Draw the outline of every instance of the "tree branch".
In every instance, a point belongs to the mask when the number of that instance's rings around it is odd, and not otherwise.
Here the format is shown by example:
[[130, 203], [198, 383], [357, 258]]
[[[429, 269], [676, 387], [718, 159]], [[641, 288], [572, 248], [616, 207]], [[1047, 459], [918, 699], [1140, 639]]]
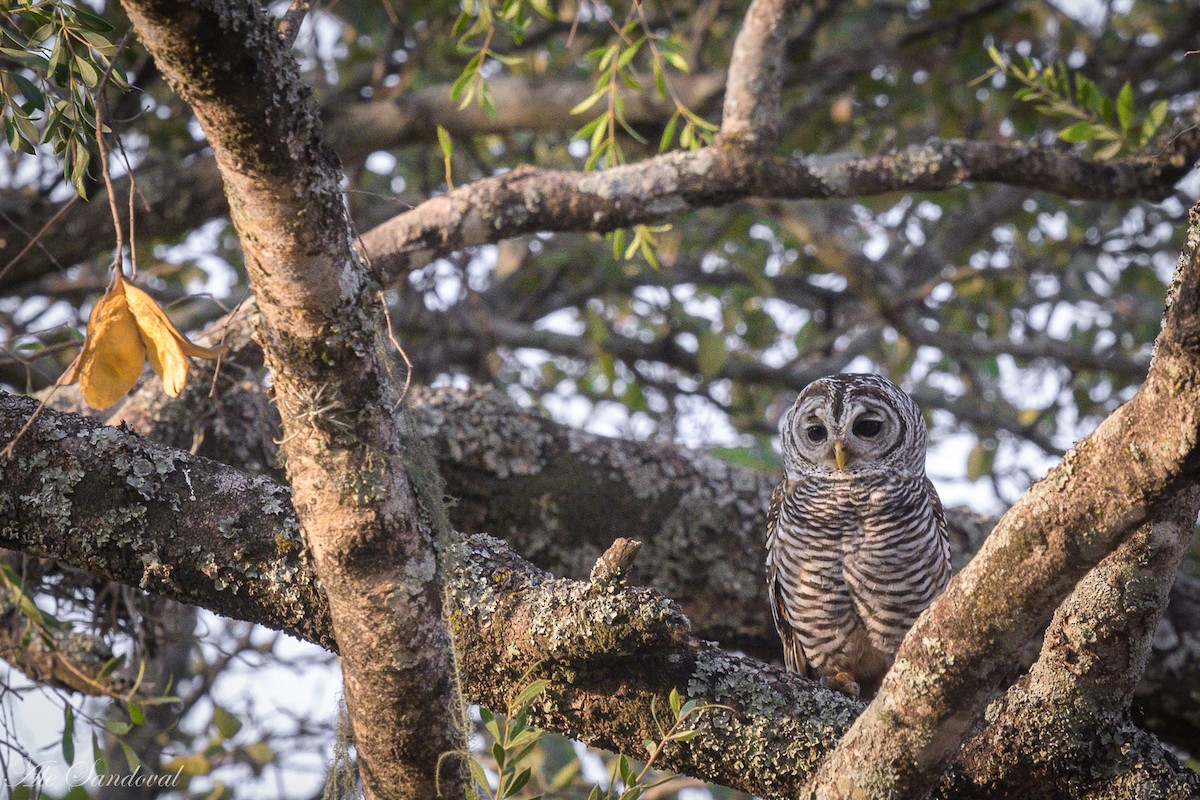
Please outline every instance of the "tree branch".
[[932, 191], [953, 188], [967, 182], [993, 182], [1052, 192], [1062, 197], [1094, 200], [1164, 197], [1200, 154], [1200, 127], [1192, 127], [1176, 136], [1160, 154], [1110, 161], [1086, 160], [1063, 148], [1023, 144], [956, 140], [916, 145], [883, 155], [774, 157], [728, 143], [690, 152], [671, 152], [634, 164], [588, 173], [524, 167], [462, 186], [381, 224], [362, 237], [362, 247], [375, 265], [392, 281], [455, 251], [537, 231], [605, 231], [664, 218], [749, 197], [802, 199], [861, 197], [898, 191]]
[[[454, 502], [449, 510], [454, 527], [465, 532], [493, 532], [544, 570], [582, 580], [616, 535], [635, 536], [643, 543], [643, 555], [631, 566], [630, 581], [655, 587], [680, 603], [699, 636], [764, 660], [779, 661], [779, 643], [762, 594], [765, 517], [774, 478], [664, 441], [636, 442], [587, 434], [517, 408], [503, 393], [486, 390], [436, 390], [415, 386], [408, 403], [418, 437], [429, 443]], [[217, 404], [209, 396], [211, 366], [202, 362], [180, 398], [166, 399], [153, 375], [108, 421], [125, 424], [159, 442], [186, 450], [199, 440], [199, 453], [247, 470], [276, 475], [277, 415], [256, 373], [220, 382]], [[1200, 752], [1200, 713], [1190, 699], [1200, 688], [1200, 581], [1181, 573], [1172, 589], [1171, 602], [1157, 637], [1157, 649], [1137, 693], [1139, 717], [1154, 732], [1190, 752]], [[257, 346], [246, 347], [250, 325], [243, 317], [236, 328], [215, 330], [202, 341], [210, 346], [222, 341], [234, 347], [222, 368], [226, 376], [262, 366]], [[996, 521], [979, 518], [963, 509], [950, 509], [956, 566], [961, 567], [978, 549]], [[73, 404], [74, 387], [66, 387], [54, 395], [56, 408], [79, 411], [83, 403]], [[921, 397], [922, 407], [934, 406], [936, 398]]]
[[804, 4], [799, 0], [754, 0], [748, 9], [732, 52], [725, 94], [721, 136], [768, 150], [778, 144], [780, 123], [780, 93], [782, 81], [782, 59], [790, 28]]
[[[1144, 735], [1129, 723], [1131, 694], [1147, 663], [1154, 634], [1185, 551], [1194, 534], [1197, 513], [1200, 508], [1200, 490], [1193, 486], [1170, 500], [1143, 526], [1085, 577], [1058, 610], [1044, 640], [1041, 655], [1030, 671], [988, 710], [988, 728], [967, 743], [943, 787], [943, 796], [956, 798], [1027, 797], [1032, 790], [1043, 796], [1079, 795], [1118, 798], [1161, 795], [1163, 787], [1170, 787], [1166, 797], [1200, 794], [1200, 779], [1173, 759], [1129, 762], [1125, 754], [1131, 742]], [[1009, 755], [1002, 762], [994, 756], [1002, 749]], [[1017, 741], [1021, 747], [1005, 747]]]
[[266, 9], [250, 0], [203, 0], [183, 6], [174, 0], [123, 0], [137, 34], [172, 87], [192, 109], [214, 152], [261, 315], [257, 334], [267, 360], [285, 435], [281, 445], [305, 540], [329, 604], [330, 617], [342, 655], [343, 680], [365, 798], [424, 798], [463, 795], [471, 784], [466, 762], [441, 756], [466, 750], [451, 641], [442, 612], [442, 585], [437, 552], [447, 528], [437, 481], [420, 477], [435, 472], [394, 413], [402, 394], [388, 358], [377, 276], [353, 253], [342, 196], [339, 160], [320, 140], [317, 110], [295, 62]]
[[[553, 682], [533, 712], [534, 724], [637, 756], [646, 737], [659, 736], [654, 717], [664, 714], [673, 687], [699, 702], [729, 706], [705, 712], [699, 723], [702, 736], [666, 750], [663, 766], [774, 798], [793, 797], [862, 706], [813, 682], [691, 638], [679, 608], [653, 590], [623, 588], [619, 582], [558, 580], [520, 559], [498, 540], [481, 535], [454, 539], [448, 549], [448, 605], [464, 691], [473, 700], [501, 709], [521, 682], [542, 676]], [[266, 478], [249, 479], [225, 465], [148, 442], [135, 434], [74, 415], [44, 411], [17, 448], [16, 459], [3, 465], [0, 505], [0, 544], [77, 566], [98, 575], [275, 628], [333, 647], [327, 607], [315, 584], [285, 489]], [[0, 402], [0, 437], [11, 437], [34, 409], [33, 401], [9, 397]], [[1148, 760], [1161, 758], [1161, 749], [1147, 736], [1133, 755]], [[647, 461], [639, 477], [653, 473], [653, 461]]]
[[1135, 397], [1112, 414], [1007, 512], [977, 555], [908, 633], [878, 695], [818, 771], [808, 792], [836, 798], [896, 798], [922, 795], [934, 784], [989, 698], [1001, 684], [1022, 647], [1036, 634], [1077, 581], [1147, 518], [1151, 508], [1195, 476], [1200, 415], [1195, 386], [1200, 386], [1200, 219], [1193, 208], [1187, 238], [1167, 300], [1167, 311], [1145, 383]]

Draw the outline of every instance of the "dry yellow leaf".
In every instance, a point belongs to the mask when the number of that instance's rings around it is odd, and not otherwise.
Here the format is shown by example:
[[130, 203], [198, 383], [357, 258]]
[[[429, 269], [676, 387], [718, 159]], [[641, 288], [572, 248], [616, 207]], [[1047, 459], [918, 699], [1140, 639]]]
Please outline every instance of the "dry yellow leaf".
[[192, 343], [177, 330], [159, 306], [147, 293], [122, 280], [128, 304], [135, 320], [152, 367], [162, 381], [165, 393], [172, 397], [177, 397], [185, 384], [190, 363], [187, 357], [216, 358], [225, 352], [224, 348], [211, 349], [198, 346]]
[[98, 301], [89, 318], [87, 334], [82, 351], [61, 381], [67, 384], [79, 380], [85, 403], [96, 409], [108, 408], [130, 391], [139, 378], [147, 355], [155, 372], [162, 380], [165, 393], [172, 397], [178, 396], [186, 381], [190, 356], [214, 358], [225, 352], [224, 348], [212, 349], [194, 345], [175, 328], [155, 301], [147, 294], [118, 276], [112, 288]]
[[131, 389], [140, 375], [145, 359], [145, 349], [119, 280], [95, 305], [89, 318], [85, 343], [78, 357], [64, 378], [63, 383], [72, 383], [79, 379], [85, 402], [93, 408], [102, 409], [113, 405]]

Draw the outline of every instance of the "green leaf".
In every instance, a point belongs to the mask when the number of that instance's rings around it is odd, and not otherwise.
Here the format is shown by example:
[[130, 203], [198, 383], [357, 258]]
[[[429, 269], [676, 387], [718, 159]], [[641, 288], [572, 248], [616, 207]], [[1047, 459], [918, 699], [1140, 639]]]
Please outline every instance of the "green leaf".
[[531, 776], [531, 768], [526, 768], [516, 776], [505, 790], [505, 797], [515, 796], [528, 782]]
[[1157, 132], [1165, 120], [1167, 115], [1168, 105], [1166, 100], [1161, 100], [1153, 104], [1142, 125], [1141, 136], [1141, 144], [1145, 144], [1151, 140]]
[[212, 722], [214, 726], [223, 738], [231, 738], [239, 732], [243, 724], [240, 719], [227, 710], [219, 706], [215, 706], [213, 711]]
[[691, 71], [686, 59], [683, 55], [677, 52], [663, 52], [663, 58], [678, 70], [685, 73]]
[[597, 90], [587, 98], [576, 105], [568, 112], [573, 115], [582, 113], [590, 108], [603, 97], [605, 96], [606, 92]]
[[265, 741], [259, 741], [242, 746], [237, 750], [251, 766], [256, 774], [260, 774], [263, 768], [272, 762], [276, 756], [274, 749]]
[[659, 152], [665, 152], [669, 149], [671, 144], [674, 139], [678, 125], [680, 115], [674, 114], [670, 119], [665, 127], [660, 141]]
[[613, 57], [619, 53], [619, 44], [613, 44], [606, 49], [598, 64], [598, 68], [602, 71], [607, 69]]
[[1118, 155], [1123, 148], [1124, 143], [1120, 141], [1115, 141], [1096, 151], [1095, 156], [1096, 160], [1108, 160]]
[[126, 657], [124, 653], [108, 660], [101, 669], [98, 677], [104, 677], [112, 673], [124, 664]]
[[1095, 83], [1081, 75], [1076, 75], [1076, 83], [1078, 87], [1079, 100], [1079, 104], [1085, 108], [1097, 113], [1101, 112], [1105, 97]]
[[612, 243], [614, 259], [621, 259], [626, 243], [626, 229], [620, 228], [612, 232]]
[[622, 70], [629, 65], [632, 60], [637, 54], [643, 41], [638, 42], [622, 51], [616, 62], [616, 69]]
[[532, 682], [522, 690], [513, 703], [513, 708], [520, 709], [527, 706], [535, 699], [542, 694], [551, 683], [549, 680], [541, 679]]
[[507, 754], [503, 745], [498, 741], [493, 743], [491, 750], [492, 755], [496, 762], [498, 767], [503, 770]]
[[631, 764], [625, 754], [618, 755], [618, 773], [622, 781], [627, 785], [636, 783], [636, 777]]
[[485, 769], [479, 762], [474, 759], [469, 759], [468, 763], [473, 778], [480, 787], [486, 790], [490, 785]]
[[1134, 109], [1134, 99], [1133, 90], [1131, 84], [1127, 81], [1118, 94], [1116, 105], [1116, 111], [1121, 130], [1128, 133], [1133, 121]]
[[72, 765], [75, 755], [74, 742], [74, 727], [75, 719], [73, 709], [71, 705], [68, 704], [64, 706], [64, 725], [61, 744], [64, 759], [67, 765]]
[[103, 776], [108, 773], [107, 763], [104, 752], [100, 745], [97, 734], [93, 731], [92, 736], [92, 747], [94, 767], [97, 775]]
[[445, 159], [451, 159], [453, 150], [453, 143], [449, 132], [442, 126], [439, 123], [436, 128], [438, 141]]
[[459, 100], [462, 95], [464, 90], [474, 75], [473, 70], [465, 69], [451, 86], [450, 95], [451, 100]]
[[89, 29], [101, 33], [106, 33], [114, 30], [114, 26], [105, 19], [79, 6], [72, 6], [71, 9], [75, 17]]
[[40, 74], [46, 74], [49, 70], [49, 62], [46, 57], [37, 52], [29, 52], [17, 49], [4, 47], [0, 47], [0, 52], [22, 65], [34, 70]]
[[494, 120], [497, 114], [497, 110], [486, 82], [481, 80], [479, 85], [480, 101], [481, 106], [490, 119]]
[[144, 724], [145, 720], [145, 715], [143, 710], [136, 702], [130, 701], [128, 705], [128, 711], [132, 724], [136, 726]]
[[25, 77], [17, 72], [9, 72], [10, 76], [25, 99], [23, 106], [26, 110], [44, 110], [45, 106], [45, 97], [39, 88]]
[[683, 703], [681, 696], [676, 688], [673, 687], [669, 695], [669, 704], [673, 713], [678, 717]]
[[1095, 137], [1095, 131], [1097, 126], [1090, 122], [1086, 121], [1079, 121], [1061, 130], [1057, 134], [1058, 138], [1064, 141], [1074, 143], [1080, 143], [1090, 141]]
[[132, 724], [117, 720], [103, 720], [102, 724], [105, 729], [118, 736], [122, 736], [129, 733], [132, 728]]
[[120, 739], [119, 743], [125, 756], [128, 767], [131, 772], [136, 772], [140, 770], [145, 770], [146, 768], [139, 757], [129, 744]]
[[589, 144], [590, 148], [594, 153], [598, 154], [603, 152], [602, 143], [604, 143], [608, 134], [609, 122], [610, 115], [606, 114], [599, 118], [600, 123], [593, 131]]
[[97, 86], [100, 80], [100, 74], [92, 63], [80, 55], [74, 58], [75, 69], [88, 88], [93, 89]]

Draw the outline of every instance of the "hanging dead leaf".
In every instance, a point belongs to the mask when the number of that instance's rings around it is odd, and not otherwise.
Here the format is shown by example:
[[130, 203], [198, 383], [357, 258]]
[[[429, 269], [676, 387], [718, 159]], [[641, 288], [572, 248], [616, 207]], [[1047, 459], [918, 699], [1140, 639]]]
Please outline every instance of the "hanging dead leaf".
[[147, 355], [168, 396], [177, 397], [185, 384], [189, 365], [188, 356], [215, 358], [224, 353], [224, 348], [209, 349], [193, 344], [178, 331], [155, 301], [147, 294], [118, 276], [112, 288], [98, 301], [89, 318], [86, 338], [82, 351], [62, 379], [65, 385], [79, 380], [85, 402], [93, 408], [103, 409], [113, 405], [132, 389], [140, 375]]
[[93, 408], [102, 409], [113, 405], [131, 389], [140, 375], [145, 359], [145, 350], [120, 280], [96, 303], [89, 318], [84, 346], [62, 382], [69, 385], [79, 379], [85, 402]]
[[158, 304], [146, 292], [122, 280], [129, 307], [134, 317], [152, 367], [162, 381], [165, 393], [176, 398], [184, 386], [190, 364], [188, 357], [215, 358], [225, 353], [225, 348], [206, 348], [193, 344], [175, 328]]

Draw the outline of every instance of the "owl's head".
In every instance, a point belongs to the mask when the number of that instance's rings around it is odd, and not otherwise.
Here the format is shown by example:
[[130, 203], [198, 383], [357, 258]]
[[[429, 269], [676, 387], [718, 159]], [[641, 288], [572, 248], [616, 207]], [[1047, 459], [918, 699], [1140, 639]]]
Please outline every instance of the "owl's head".
[[809, 476], [859, 476], [877, 473], [886, 473], [908, 477], [922, 477], [925, 469], [926, 433], [924, 421], [915, 402], [895, 384], [880, 376], [868, 374], [841, 374], [818, 379], [805, 388], [785, 417], [782, 433], [782, 447], [786, 474], [794, 480]]

